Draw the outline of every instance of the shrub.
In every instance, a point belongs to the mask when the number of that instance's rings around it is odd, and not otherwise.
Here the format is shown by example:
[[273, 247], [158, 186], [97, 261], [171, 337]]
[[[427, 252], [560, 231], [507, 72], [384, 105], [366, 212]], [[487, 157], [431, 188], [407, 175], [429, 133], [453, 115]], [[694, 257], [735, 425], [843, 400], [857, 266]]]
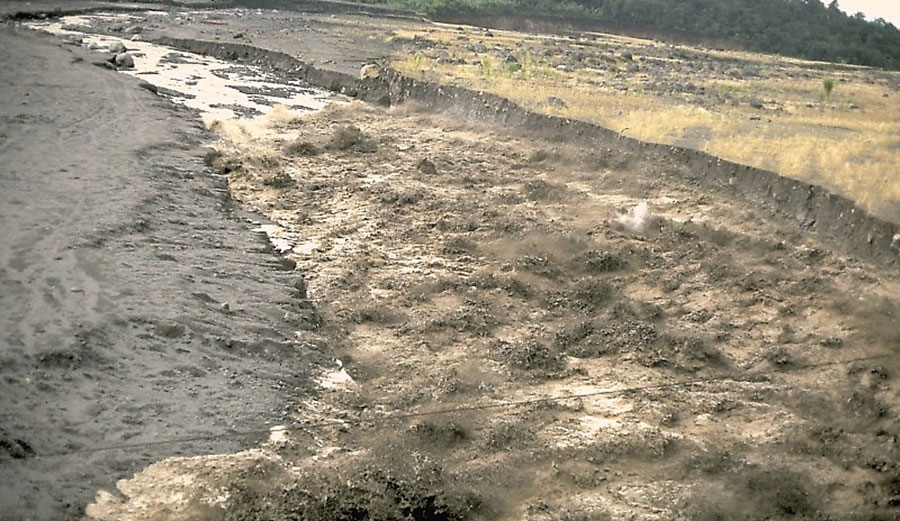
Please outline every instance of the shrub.
[[830, 100], [835, 84], [834, 78], [824, 78], [823, 81], [823, 87], [824, 97], [825, 101]]

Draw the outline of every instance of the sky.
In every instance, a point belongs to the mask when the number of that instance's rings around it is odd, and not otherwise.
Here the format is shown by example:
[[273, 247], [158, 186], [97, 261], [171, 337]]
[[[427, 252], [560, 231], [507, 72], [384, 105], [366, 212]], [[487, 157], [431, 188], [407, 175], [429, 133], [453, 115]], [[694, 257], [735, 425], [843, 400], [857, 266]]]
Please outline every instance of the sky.
[[[844, 11], [852, 15], [858, 12], [863, 12], [868, 20], [873, 20], [880, 17], [900, 28], [900, 0], [838, 0], [839, 7]], [[827, 5], [829, 1], [822, 1]]]

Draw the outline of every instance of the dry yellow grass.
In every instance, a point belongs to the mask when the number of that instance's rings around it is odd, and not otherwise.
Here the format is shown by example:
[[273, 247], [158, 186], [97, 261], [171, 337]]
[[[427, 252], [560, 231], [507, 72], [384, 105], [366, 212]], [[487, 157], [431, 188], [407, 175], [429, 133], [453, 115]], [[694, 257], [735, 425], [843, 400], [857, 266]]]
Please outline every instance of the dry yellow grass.
[[[709, 103], [709, 99], [690, 95], [662, 95], [645, 91], [642, 86], [650, 77], [640, 72], [630, 75], [620, 74], [626, 62], [605, 57], [612, 65], [608, 71], [592, 69], [558, 70], [544, 52], [539, 59], [532, 53], [549, 39], [502, 31], [487, 39], [477, 30], [458, 31], [441, 28], [419, 33], [409, 30], [398, 36], [425, 38], [439, 43], [440, 55], [428, 48], [394, 61], [392, 66], [404, 74], [446, 83], [453, 83], [503, 96], [535, 111], [593, 122], [642, 140], [696, 148], [733, 161], [776, 171], [782, 174], [820, 184], [851, 197], [876, 214], [896, 219], [900, 216], [900, 101], [889, 85], [900, 83], [900, 74], [876, 72], [885, 81], [872, 81], [873, 71], [849, 66], [823, 72], [821, 64], [743, 52], [707, 51], [685, 47], [672, 48], [699, 54], [714, 60], [741, 60], [764, 71], [753, 78], [686, 77], [711, 92], [761, 100], [766, 108], [761, 110], [746, 103]], [[591, 45], [621, 48], [625, 44], [637, 53], [643, 46], [656, 52], [667, 47], [656, 42], [612, 36], [597, 36], [589, 43], [554, 38], [552, 47], [591, 51]], [[520, 59], [522, 70], [512, 72], [497, 54], [499, 48], [508, 48]], [[832, 98], [823, 100], [822, 79], [827, 76], [837, 80]], [[484, 41], [493, 52], [474, 52], [467, 41]], [[565, 105], [547, 103], [550, 96], [563, 100]], [[619, 81], [619, 89], [609, 88], [613, 81]], [[768, 77], [769, 69], [782, 72]], [[620, 87], [623, 82], [629, 87], [627, 92]], [[449, 63], [461, 59], [466, 63]]]

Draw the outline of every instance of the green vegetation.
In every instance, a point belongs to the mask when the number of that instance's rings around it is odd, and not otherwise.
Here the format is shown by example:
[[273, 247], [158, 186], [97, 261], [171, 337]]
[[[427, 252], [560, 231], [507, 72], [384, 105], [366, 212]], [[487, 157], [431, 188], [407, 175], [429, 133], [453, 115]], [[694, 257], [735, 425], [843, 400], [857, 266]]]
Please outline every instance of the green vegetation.
[[861, 13], [851, 16], [842, 12], [834, 0], [826, 6], [821, 0], [355, 0], [366, 3], [387, 4], [411, 9], [437, 17], [452, 13], [491, 14], [544, 14], [565, 16], [588, 17], [600, 21], [668, 31], [676, 31], [737, 42], [749, 50], [793, 56], [816, 60], [857, 64], [900, 70], [900, 29], [882, 19], [868, 22]]
[[490, 78], [492, 74], [492, 62], [490, 58], [485, 56], [479, 62], [481, 69], [482, 75], [486, 77], [486, 78]]
[[826, 101], [830, 100], [835, 84], [834, 78], [823, 78], [823, 84], [824, 98]]

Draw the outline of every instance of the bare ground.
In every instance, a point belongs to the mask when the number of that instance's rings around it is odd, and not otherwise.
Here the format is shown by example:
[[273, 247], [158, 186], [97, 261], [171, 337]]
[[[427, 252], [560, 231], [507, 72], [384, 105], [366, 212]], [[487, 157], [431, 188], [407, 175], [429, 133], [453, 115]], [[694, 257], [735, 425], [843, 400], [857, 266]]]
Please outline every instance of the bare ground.
[[0, 26], [0, 80], [1, 88], [0, 162], [4, 165], [0, 198], [0, 397], [0, 520], [66, 519], [79, 515], [99, 487], [106, 487], [153, 461], [174, 455], [236, 450], [257, 443], [253, 437], [119, 451], [52, 456], [97, 447], [191, 435], [229, 432], [247, 424], [280, 423], [285, 394], [309, 393], [311, 375], [322, 356], [294, 339], [294, 331], [315, 325], [315, 314], [296, 294], [297, 275], [282, 265], [264, 237], [234, 213], [224, 178], [211, 176], [203, 163], [202, 132], [189, 112], [175, 110], [170, 104], [138, 87], [133, 79], [90, 65], [93, 56], [25, 30]]

